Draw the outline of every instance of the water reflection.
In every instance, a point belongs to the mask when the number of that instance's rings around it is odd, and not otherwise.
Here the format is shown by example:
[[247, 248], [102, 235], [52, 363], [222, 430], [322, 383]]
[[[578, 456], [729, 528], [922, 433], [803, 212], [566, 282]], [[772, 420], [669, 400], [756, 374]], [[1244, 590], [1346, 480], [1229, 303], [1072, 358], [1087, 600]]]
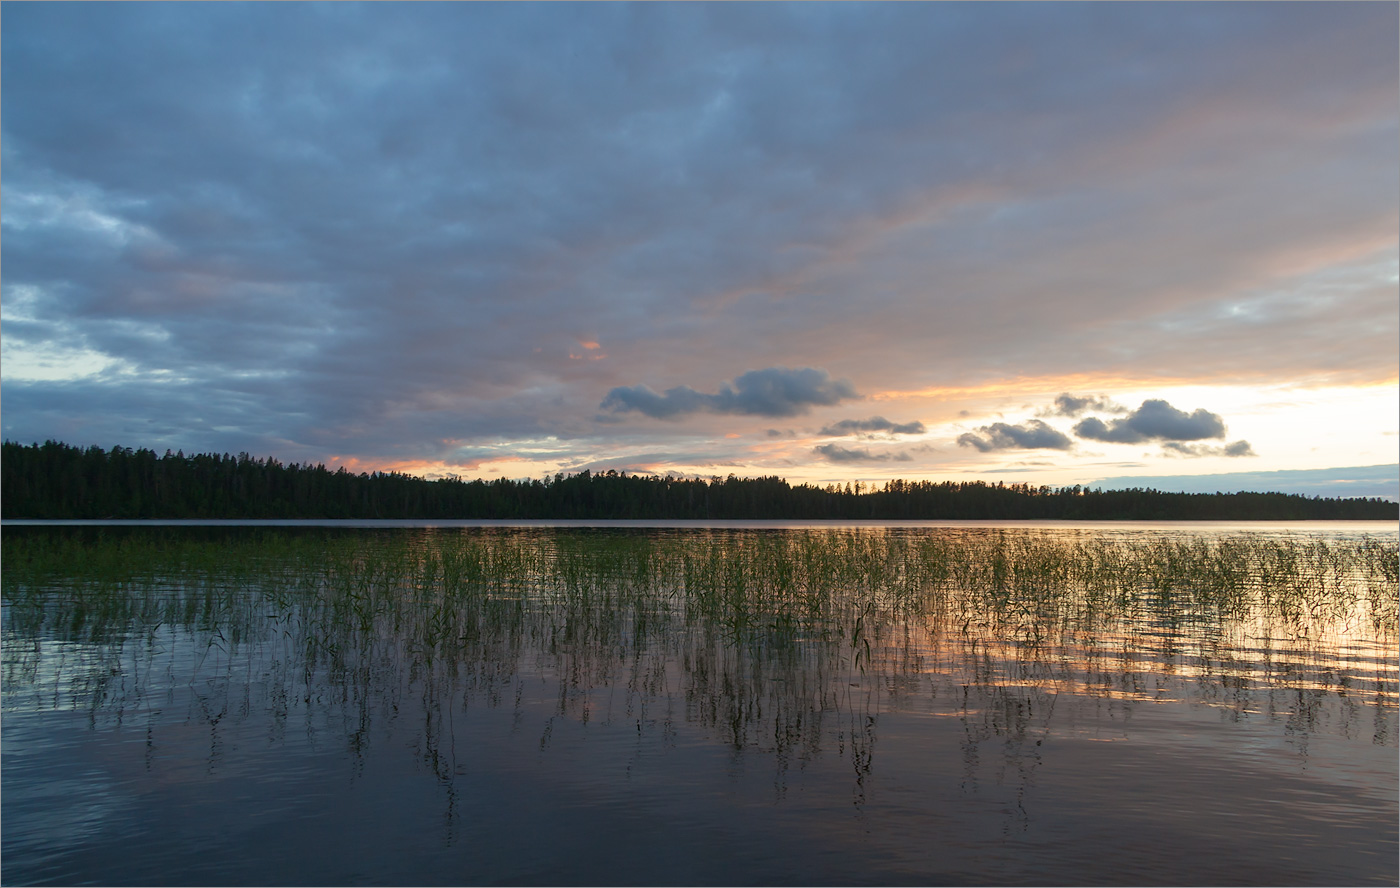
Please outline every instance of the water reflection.
[[[1156, 829], [1176, 825], [1187, 802], [1218, 806], [1201, 823], [1225, 823], [1261, 860], [1277, 855], [1279, 811], [1252, 811], [1261, 782], [1241, 793], [1233, 782], [1322, 777], [1313, 806], [1353, 839], [1315, 835], [1345, 860], [1350, 881], [1394, 880], [1397, 594], [1394, 540], [1195, 537], [999, 530], [752, 531], [424, 530], [334, 533], [324, 531], [7, 529], [4, 548], [4, 833], [7, 878], [63, 881], [58, 847], [86, 842], [96, 823], [133, 804], [193, 804], [199, 812], [253, 808], [285, 830], [308, 819], [307, 801], [246, 792], [246, 786], [325, 779], [327, 755], [348, 764], [349, 790], [328, 786], [310, 793], [391, 792], [405, 784], [402, 769], [430, 778], [437, 790], [431, 852], [441, 862], [468, 845], [483, 870], [401, 870], [374, 857], [384, 881], [575, 881], [511, 868], [518, 844], [500, 846], [501, 860], [482, 864], [483, 803], [504, 810], [516, 799], [579, 799], [590, 808], [691, 806], [696, 834], [681, 842], [691, 853], [728, 820], [754, 830], [754, 806], [789, 817], [796, 833], [852, 855], [831, 877], [798, 881], [1123, 881], [1122, 870], [1066, 867], [1051, 846], [1074, 817], [1148, 817]], [[69, 780], [89, 807], [62, 810], [21, 763], [66, 731], [66, 763], [93, 771]], [[1184, 864], [1176, 853], [1156, 852], [1157, 879], [1192, 882], [1221, 873]], [[966, 848], [932, 871], [921, 852], [934, 825]], [[732, 872], [696, 862], [702, 881], [769, 881], [753, 860]], [[1148, 778], [1132, 756], [1146, 752], [1178, 769]], [[279, 869], [248, 872], [251, 882], [300, 881]], [[185, 800], [189, 787], [221, 787], [203, 806]], [[799, 851], [777, 845], [752, 852], [784, 859]]]

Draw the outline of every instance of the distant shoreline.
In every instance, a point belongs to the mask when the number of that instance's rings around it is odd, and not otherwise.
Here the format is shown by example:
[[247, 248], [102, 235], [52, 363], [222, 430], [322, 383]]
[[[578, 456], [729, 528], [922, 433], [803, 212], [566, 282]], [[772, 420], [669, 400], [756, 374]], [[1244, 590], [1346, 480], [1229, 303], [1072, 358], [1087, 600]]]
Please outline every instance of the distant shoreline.
[[1090, 521], [1067, 519], [1018, 520], [972, 519], [901, 520], [795, 519], [736, 519], [724, 520], [664, 519], [107, 519], [1, 519], [0, 528], [140, 528], [169, 527], [327, 529], [572, 529], [781, 530], [866, 528], [911, 529], [939, 529], [1152, 530], [1157, 529], [1255, 532], [1305, 532], [1310, 531], [1400, 534], [1400, 522], [1384, 519], [1256, 520], [1118, 520]]
[[427, 479], [393, 472], [365, 474], [241, 455], [164, 453], [119, 447], [85, 449], [50, 441], [27, 446], [5, 441], [0, 466], [0, 518], [97, 521], [144, 520], [296, 520], [525, 521], [817, 521], [821, 522], [1032, 521], [1233, 521], [1400, 520], [1400, 504], [1379, 498], [1327, 498], [1281, 493], [1172, 493], [1149, 489], [1052, 488], [1021, 483], [890, 480], [880, 487], [859, 482], [829, 486], [791, 485], [781, 477], [689, 479], [590, 471], [529, 480]]

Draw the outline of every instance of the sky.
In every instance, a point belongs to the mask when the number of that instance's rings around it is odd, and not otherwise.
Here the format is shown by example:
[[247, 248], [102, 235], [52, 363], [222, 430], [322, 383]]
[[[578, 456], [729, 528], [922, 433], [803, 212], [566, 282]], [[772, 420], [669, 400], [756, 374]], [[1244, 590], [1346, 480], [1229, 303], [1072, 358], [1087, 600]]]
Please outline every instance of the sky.
[[0, 418], [4, 440], [248, 454], [284, 461], [439, 476], [533, 478], [591, 470], [694, 477], [781, 476], [795, 484], [906, 479], [1132, 487], [1131, 478], [1239, 489], [1297, 481], [1310, 495], [1400, 494], [1400, 41], [1396, 3], [411, 4], [4, 4], [0, 59]]

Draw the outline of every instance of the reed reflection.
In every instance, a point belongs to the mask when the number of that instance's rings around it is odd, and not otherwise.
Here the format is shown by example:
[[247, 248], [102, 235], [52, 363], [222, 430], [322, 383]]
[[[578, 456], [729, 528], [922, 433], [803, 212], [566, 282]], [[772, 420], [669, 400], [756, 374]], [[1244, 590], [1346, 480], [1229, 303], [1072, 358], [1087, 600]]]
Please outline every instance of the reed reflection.
[[453, 783], [472, 766], [467, 729], [477, 708], [511, 712], [521, 731], [538, 724], [540, 754], [548, 754], [562, 729], [599, 722], [635, 728], [637, 748], [667, 749], [685, 725], [717, 743], [772, 762], [774, 798], [783, 799], [790, 769], [834, 753], [849, 763], [854, 805], [865, 804], [885, 722], [894, 713], [956, 719], [963, 759], [962, 791], [971, 796], [1005, 786], [1015, 797], [1008, 828], [1026, 828], [1025, 790], [1050, 754], [1046, 739], [1128, 724], [1136, 710], [1166, 704], [1210, 707], [1226, 721], [1266, 726], [1305, 757], [1311, 735], [1365, 736], [1376, 745], [1396, 745], [1396, 561], [1393, 541], [1248, 537], [1120, 539], [1081, 533], [988, 530], [619, 532], [548, 530], [361, 532], [143, 530], [99, 533], [45, 528], [6, 534], [4, 550], [4, 710], [83, 712], [94, 731], [140, 724], [152, 750], [189, 725], [208, 729], [207, 771], [221, 767], [221, 731], [230, 723], [259, 725], [273, 744], [296, 734], [339, 745], [358, 762], [391, 731], [410, 731], [418, 761], [445, 786], [449, 834], [458, 802]]

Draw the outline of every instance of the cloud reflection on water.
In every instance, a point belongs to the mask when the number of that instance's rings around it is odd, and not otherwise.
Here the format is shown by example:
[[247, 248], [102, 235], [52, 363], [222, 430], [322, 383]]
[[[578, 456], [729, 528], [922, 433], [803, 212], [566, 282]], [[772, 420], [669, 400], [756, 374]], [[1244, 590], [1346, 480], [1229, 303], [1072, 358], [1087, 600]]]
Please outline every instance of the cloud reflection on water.
[[[1374, 813], [1393, 805], [1384, 780], [1396, 746], [1395, 585], [1374, 561], [1352, 542], [1279, 544], [1225, 536], [1211, 546], [1010, 530], [617, 532], [539, 529], [338, 533], [138, 530], [43, 553], [45, 542], [86, 532], [39, 529], [5, 539], [5, 699], [7, 752], [22, 741], [9, 719], [79, 721], [98, 737], [148, 729], [155, 758], [103, 754], [107, 766], [140, 787], [147, 805], [206, 786], [235, 811], [251, 798], [234, 784], [300, 773], [388, 788], [416, 780], [445, 807], [444, 842], [476, 830], [493, 793], [537, 793], [542, 804], [567, 796], [601, 808], [698, 798], [691, 828], [738, 818], [760, 799], [806, 835], [825, 835], [852, 817], [880, 824], [901, 867], [929, 822], [975, 845], [1005, 835], [1034, 846], [1056, 832], [1057, 811], [1102, 810], [1081, 825], [1097, 830], [1117, 813], [1179, 822], [1171, 807], [1202, 793], [1212, 799], [1197, 828], [1212, 830], [1255, 804], [1271, 781], [1317, 781], [1342, 829], [1349, 822], [1340, 801]], [[1174, 772], [1123, 778], [1160, 796], [1164, 811], [1143, 813], [1135, 796], [1102, 781], [1076, 789], [1064, 781], [1099, 760], [1121, 768], [1136, 755], [1185, 762]], [[1194, 555], [1215, 587], [1167, 584], [1144, 566], [1173, 556], [1183, 578]], [[1266, 829], [1233, 825], [1245, 860], [1273, 846]], [[29, 554], [63, 553], [67, 578], [24, 571]], [[1244, 793], [1236, 806], [1210, 794], [1223, 769]], [[1290, 597], [1281, 578], [1298, 567], [1308, 593]], [[1231, 555], [1249, 555], [1253, 573], [1232, 574]], [[306, 807], [294, 802], [269, 816], [305, 818]], [[6, 804], [23, 776], [7, 768]], [[1251, 583], [1268, 568], [1278, 580], [1272, 588]], [[1103, 739], [1121, 741], [1124, 750], [1102, 757]], [[1292, 827], [1283, 812], [1263, 825]]]

